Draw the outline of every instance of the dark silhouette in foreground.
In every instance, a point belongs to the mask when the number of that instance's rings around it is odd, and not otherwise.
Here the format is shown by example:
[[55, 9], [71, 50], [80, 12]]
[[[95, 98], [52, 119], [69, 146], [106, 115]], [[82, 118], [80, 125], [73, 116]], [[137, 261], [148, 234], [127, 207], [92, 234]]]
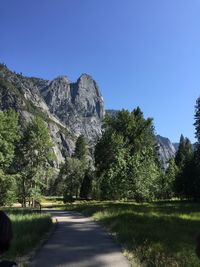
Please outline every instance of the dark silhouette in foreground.
[[[10, 248], [11, 243], [13, 236], [12, 225], [10, 220], [8, 216], [2, 211], [0, 211], [0, 256]], [[1, 261], [0, 259], [0, 267], [13, 267], [18, 265], [14, 262], [3, 260]]]
[[199, 234], [196, 239], [196, 250], [195, 248], [196, 254], [200, 260], [200, 234]]

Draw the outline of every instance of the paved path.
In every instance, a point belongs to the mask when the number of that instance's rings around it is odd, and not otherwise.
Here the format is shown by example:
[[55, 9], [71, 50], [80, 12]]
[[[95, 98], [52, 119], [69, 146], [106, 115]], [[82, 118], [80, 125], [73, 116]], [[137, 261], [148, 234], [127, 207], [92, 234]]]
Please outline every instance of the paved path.
[[56, 211], [51, 210], [52, 216], [57, 218], [58, 224], [54, 233], [47, 242], [36, 255], [34, 259], [29, 266], [34, 267], [51, 267], [60, 266], [77, 267], [130, 267], [130, 265], [126, 259], [122, 254], [119, 246], [113, 241], [112, 237], [105, 232], [102, 227], [89, 218], [81, 216], [80, 214], [74, 212]]

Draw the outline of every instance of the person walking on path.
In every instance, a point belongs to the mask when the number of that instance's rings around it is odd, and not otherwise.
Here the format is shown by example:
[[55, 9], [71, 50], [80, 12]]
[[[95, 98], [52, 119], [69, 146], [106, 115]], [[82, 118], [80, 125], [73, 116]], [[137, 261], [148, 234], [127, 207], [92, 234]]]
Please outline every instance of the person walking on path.
[[[11, 244], [12, 239], [13, 237], [12, 224], [8, 216], [2, 211], [0, 211], [0, 256], [8, 250]], [[14, 262], [5, 260], [0, 260], [0, 267], [13, 267], [18, 265]]]

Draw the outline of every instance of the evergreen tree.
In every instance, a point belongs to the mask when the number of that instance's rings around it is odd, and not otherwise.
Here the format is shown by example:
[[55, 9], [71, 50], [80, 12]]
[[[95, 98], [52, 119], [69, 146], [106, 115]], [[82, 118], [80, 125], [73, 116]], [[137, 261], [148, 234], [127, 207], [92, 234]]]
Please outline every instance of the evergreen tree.
[[175, 160], [176, 159], [172, 158], [169, 160], [169, 164], [164, 176], [164, 181], [162, 193], [162, 198], [167, 199], [169, 199], [173, 197], [174, 195], [174, 185], [176, 177], [178, 172], [178, 168], [175, 162]]
[[85, 169], [83, 165], [83, 162], [75, 158], [67, 158], [64, 163], [60, 170], [59, 177], [59, 190], [64, 196], [64, 197], [68, 196], [72, 198], [72, 197], [76, 196], [76, 199], [79, 195], [80, 189], [83, 178], [85, 173]]
[[181, 133], [181, 137], [180, 138], [178, 150], [175, 157], [175, 162], [176, 164], [180, 169], [181, 165], [183, 165], [184, 157], [185, 157], [184, 152], [185, 140], [183, 135]]
[[197, 141], [196, 145], [195, 146], [195, 150], [193, 153], [193, 148], [188, 138], [184, 139], [182, 136], [180, 147], [179, 145], [179, 150], [177, 154], [176, 161], [179, 168], [179, 170], [175, 183], [175, 188], [178, 195], [183, 198], [191, 198], [196, 200], [199, 199], [200, 193], [200, 97], [199, 97], [196, 102], [195, 109], [195, 117], [194, 115], [195, 121], [194, 125], [195, 127], [195, 134]]
[[182, 198], [189, 197], [190, 193], [192, 189], [192, 182], [193, 178], [191, 177], [191, 173], [193, 173], [193, 170], [191, 169], [193, 165], [192, 161], [194, 160], [193, 154], [193, 150], [192, 145], [189, 139], [183, 137], [185, 136], [181, 135], [180, 140], [179, 146], [175, 159], [176, 164], [178, 168], [174, 184], [175, 186], [174, 188], [176, 193]]
[[197, 167], [195, 161], [195, 155], [193, 155], [185, 164], [181, 171], [178, 171], [175, 182], [175, 190], [179, 197], [183, 199], [185, 198], [190, 199], [198, 199], [199, 197], [200, 180], [198, 178]]
[[[200, 97], [199, 97], [196, 102], [195, 109], [195, 124], [194, 122], [195, 130], [195, 136], [197, 140], [197, 142], [195, 146], [195, 157], [196, 165], [197, 169], [200, 169]], [[200, 174], [199, 172], [199, 176], [200, 178]]]
[[196, 200], [200, 198], [200, 97], [199, 97], [196, 102], [195, 109], [195, 117], [194, 115], [195, 121], [194, 125], [195, 127], [195, 136], [197, 140], [197, 143], [195, 144], [195, 148], [193, 160], [192, 159], [187, 169], [190, 174], [192, 173], [192, 175], [189, 188], [188, 196], [191, 197]]
[[80, 197], [84, 199], [88, 199], [91, 198], [92, 188], [92, 182], [94, 174], [94, 172], [90, 169], [92, 168], [88, 168], [85, 172], [83, 180], [81, 185], [80, 192]]
[[195, 127], [195, 136], [197, 140], [197, 144], [200, 145], [200, 97], [199, 97], [196, 102], [195, 109], [195, 117], [194, 115], [195, 121], [194, 125]]
[[73, 156], [74, 157], [80, 160], [85, 160], [87, 153], [87, 145], [85, 139], [86, 138], [82, 135], [81, 135], [77, 138], [76, 142], [75, 149]]
[[88, 155], [88, 150], [86, 140], [84, 136], [82, 135], [80, 135], [77, 139], [75, 147], [74, 155], [73, 156], [79, 160], [81, 161], [82, 166], [84, 174], [83, 175], [82, 181], [80, 181], [80, 185], [81, 183], [79, 190], [81, 199], [82, 198], [88, 198], [91, 190], [92, 182], [91, 169], [90, 171], [89, 163], [87, 155]]
[[183, 137], [185, 136], [181, 135], [179, 145], [178, 150], [175, 157], [175, 162], [179, 169], [182, 169], [187, 161], [192, 157], [193, 150], [192, 145], [189, 139]]
[[106, 130], [104, 133], [101, 140], [97, 144], [95, 150], [95, 161], [98, 181], [100, 193], [99, 191], [98, 195], [103, 199], [117, 199], [121, 197], [126, 191], [126, 187], [125, 189], [126, 184], [124, 183], [126, 176], [125, 172], [126, 168], [126, 158], [129, 152], [128, 149], [126, 150], [124, 141], [122, 136], [119, 134], [108, 129], [108, 133]]
[[57, 191], [62, 194], [64, 195], [64, 199], [65, 201], [70, 200], [75, 196], [76, 198], [80, 196], [80, 194], [84, 195], [83, 198], [86, 195], [85, 191], [89, 190], [88, 189], [84, 187], [88, 187], [90, 182], [88, 179], [89, 178], [89, 174], [85, 173], [88, 167], [87, 157], [88, 151], [86, 141], [84, 136], [82, 135], [81, 135], [77, 138], [75, 146], [75, 150], [72, 158], [66, 158], [65, 162], [61, 168], [60, 171], [58, 178], [56, 182], [57, 186]]

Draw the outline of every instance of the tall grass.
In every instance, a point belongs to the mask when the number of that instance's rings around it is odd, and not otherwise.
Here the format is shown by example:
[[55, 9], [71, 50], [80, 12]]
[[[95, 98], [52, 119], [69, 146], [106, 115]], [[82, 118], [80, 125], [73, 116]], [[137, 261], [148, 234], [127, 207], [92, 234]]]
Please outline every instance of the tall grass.
[[195, 240], [197, 235], [200, 231], [200, 205], [196, 203], [178, 202], [162, 202], [141, 204], [130, 202], [92, 202], [88, 203], [84, 202], [80, 202], [74, 205], [67, 207], [69, 209], [74, 209], [82, 212], [87, 215], [93, 216], [94, 218], [102, 223], [115, 235], [119, 242], [123, 245], [124, 251], [134, 266], [136, 259], [139, 260], [141, 266], [154, 267], [200, 267], [200, 261], [195, 254]]
[[15, 260], [19, 257], [21, 257], [30, 252], [31, 252], [38, 243], [51, 228], [52, 226], [52, 222], [50, 214], [44, 213], [40, 213], [34, 212], [30, 210], [12, 209], [7, 209], [3, 211], [5, 211], [12, 221], [14, 236], [11, 246], [10, 250], [4, 255], [4, 258]]

